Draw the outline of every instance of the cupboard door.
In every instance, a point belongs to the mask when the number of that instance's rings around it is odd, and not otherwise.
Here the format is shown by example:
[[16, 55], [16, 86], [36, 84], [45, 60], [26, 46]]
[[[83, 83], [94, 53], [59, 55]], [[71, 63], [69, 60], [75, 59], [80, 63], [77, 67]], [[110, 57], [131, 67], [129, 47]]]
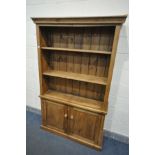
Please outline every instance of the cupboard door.
[[43, 100], [42, 103], [42, 111], [43, 121], [43, 125], [48, 126], [46, 127], [52, 128], [58, 130], [62, 132], [67, 132], [67, 106], [53, 102], [45, 100]]
[[76, 108], [70, 108], [69, 111], [69, 131], [71, 135], [77, 138], [97, 144], [101, 142], [100, 141], [99, 137], [101, 134], [103, 130], [103, 125], [102, 120], [103, 122], [103, 116], [99, 114], [95, 113], [94, 113], [80, 109]]

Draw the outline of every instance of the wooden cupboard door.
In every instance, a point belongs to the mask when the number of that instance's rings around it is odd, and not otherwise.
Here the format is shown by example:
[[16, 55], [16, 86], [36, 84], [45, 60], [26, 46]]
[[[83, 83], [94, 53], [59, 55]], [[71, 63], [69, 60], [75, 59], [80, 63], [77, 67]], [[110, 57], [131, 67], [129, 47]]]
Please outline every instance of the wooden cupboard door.
[[62, 132], [67, 132], [67, 106], [53, 102], [45, 100], [43, 100], [42, 103], [42, 111], [43, 125], [44, 125], [48, 127], [52, 128], [56, 130], [58, 130]]
[[100, 139], [99, 137], [101, 134], [103, 130], [103, 122], [102, 124], [103, 118], [104, 117], [99, 114], [91, 112], [76, 108], [70, 108], [69, 111], [69, 131], [71, 135], [77, 138], [97, 144], [100, 143]]

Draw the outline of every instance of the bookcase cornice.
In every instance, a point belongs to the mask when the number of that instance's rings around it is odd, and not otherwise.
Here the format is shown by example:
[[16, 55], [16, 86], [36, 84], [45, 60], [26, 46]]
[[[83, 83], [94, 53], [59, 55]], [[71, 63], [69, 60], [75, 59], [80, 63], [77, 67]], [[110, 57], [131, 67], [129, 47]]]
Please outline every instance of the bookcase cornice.
[[127, 15], [120, 15], [118, 16], [105, 16], [89, 17], [32, 17], [33, 22], [37, 24], [89, 24], [87, 25], [92, 24], [114, 24], [112, 25], [122, 24], [124, 23], [127, 17]]

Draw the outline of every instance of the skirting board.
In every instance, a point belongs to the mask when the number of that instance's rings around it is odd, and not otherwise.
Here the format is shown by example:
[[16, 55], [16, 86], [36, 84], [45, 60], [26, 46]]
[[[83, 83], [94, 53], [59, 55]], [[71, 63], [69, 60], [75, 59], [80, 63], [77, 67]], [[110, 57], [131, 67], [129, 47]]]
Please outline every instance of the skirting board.
[[[105, 137], [109, 137], [110, 138], [124, 143], [129, 144], [129, 138], [123, 135], [118, 134], [104, 129], [104, 135]], [[26, 106], [26, 110], [37, 114], [40, 115], [41, 115], [41, 111], [38, 109], [28, 106]]]

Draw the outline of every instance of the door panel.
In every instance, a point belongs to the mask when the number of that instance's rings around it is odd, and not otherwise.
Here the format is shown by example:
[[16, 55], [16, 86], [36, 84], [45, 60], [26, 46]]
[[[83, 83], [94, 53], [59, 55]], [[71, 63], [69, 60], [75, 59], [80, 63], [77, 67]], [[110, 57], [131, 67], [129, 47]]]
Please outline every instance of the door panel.
[[64, 132], [68, 131], [67, 130], [67, 107], [65, 105], [56, 103], [49, 101], [43, 100], [45, 101], [41, 101], [44, 103], [44, 114], [43, 116], [47, 118], [43, 120], [45, 120], [45, 125], [49, 127], [56, 128], [54, 129], [60, 130]]
[[69, 117], [70, 121], [69, 122], [69, 126], [70, 134], [71, 134], [77, 137], [86, 139], [87, 140], [93, 141], [93, 142], [97, 143], [99, 134], [100, 134], [101, 126], [101, 116], [98, 114], [83, 110], [76, 108], [70, 108]]

